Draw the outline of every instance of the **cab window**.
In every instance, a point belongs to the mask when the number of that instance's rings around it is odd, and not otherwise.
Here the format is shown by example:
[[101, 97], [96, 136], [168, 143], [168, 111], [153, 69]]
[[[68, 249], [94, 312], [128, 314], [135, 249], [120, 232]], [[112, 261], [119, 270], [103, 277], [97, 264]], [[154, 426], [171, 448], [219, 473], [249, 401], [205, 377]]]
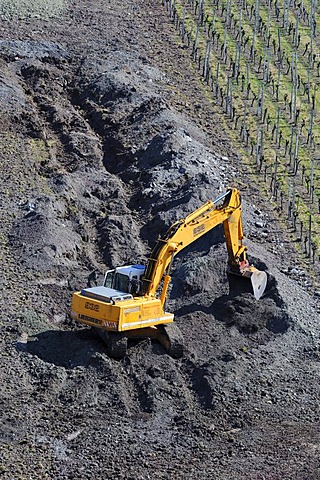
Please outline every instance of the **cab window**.
[[108, 288], [112, 288], [113, 286], [114, 273], [115, 273], [113, 269], [112, 271], [108, 271], [105, 279], [104, 286]]
[[129, 277], [120, 273], [116, 273], [114, 287], [117, 290], [128, 293], [128, 291]]

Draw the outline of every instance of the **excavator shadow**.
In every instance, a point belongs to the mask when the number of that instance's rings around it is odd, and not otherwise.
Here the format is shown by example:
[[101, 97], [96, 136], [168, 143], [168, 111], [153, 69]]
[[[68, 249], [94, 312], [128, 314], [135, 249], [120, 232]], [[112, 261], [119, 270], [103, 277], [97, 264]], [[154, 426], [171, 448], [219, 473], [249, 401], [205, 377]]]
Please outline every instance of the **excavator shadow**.
[[38, 357], [45, 362], [53, 364], [57, 366], [62, 366], [66, 368], [73, 368], [79, 366], [86, 366], [92, 363], [92, 357], [95, 353], [99, 352], [103, 353], [103, 346], [97, 337], [96, 339], [89, 328], [85, 330], [70, 331], [48, 330], [29, 337], [26, 343], [17, 343], [18, 349], [29, 353]]
[[[101, 355], [108, 356], [108, 350], [105, 343], [93, 329], [84, 329], [86, 330], [68, 331], [48, 330], [28, 337], [27, 342], [16, 342], [17, 349], [35, 356], [47, 363], [70, 369], [80, 366], [86, 367], [96, 363]], [[128, 349], [132, 348], [144, 350], [151, 349], [155, 355], [163, 355], [166, 351], [165, 347], [155, 339], [149, 338], [133, 338], [128, 340]], [[182, 352], [175, 352], [174, 356], [178, 357], [182, 355]], [[122, 354], [119, 358], [123, 358], [126, 354]], [[112, 358], [118, 358], [113, 355]]]

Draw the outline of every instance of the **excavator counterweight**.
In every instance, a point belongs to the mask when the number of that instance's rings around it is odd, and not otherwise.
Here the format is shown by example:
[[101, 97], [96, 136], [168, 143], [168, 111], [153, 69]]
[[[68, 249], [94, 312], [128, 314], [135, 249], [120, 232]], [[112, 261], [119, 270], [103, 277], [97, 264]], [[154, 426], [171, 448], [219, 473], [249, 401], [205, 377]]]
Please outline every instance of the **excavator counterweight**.
[[231, 188], [213, 201], [210, 200], [185, 218], [174, 223], [163, 236], [159, 238], [152, 250], [146, 266], [137, 264], [118, 267], [107, 272], [102, 286], [87, 288], [73, 294], [71, 312], [71, 317], [76, 321], [95, 327], [105, 341], [110, 355], [117, 358], [124, 357], [128, 338], [143, 338], [147, 337], [158, 340], [175, 359], [182, 355], [183, 349], [181, 336], [176, 325], [172, 325], [174, 315], [165, 311], [165, 305], [168, 287], [171, 281], [170, 270], [175, 255], [218, 225], [223, 225], [228, 255], [228, 273], [250, 279], [254, 296], [258, 301], [264, 293], [267, 283], [267, 274], [250, 265], [246, 257], [247, 247], [243, 245], [242, 210], [240, 194], [237, 189]]

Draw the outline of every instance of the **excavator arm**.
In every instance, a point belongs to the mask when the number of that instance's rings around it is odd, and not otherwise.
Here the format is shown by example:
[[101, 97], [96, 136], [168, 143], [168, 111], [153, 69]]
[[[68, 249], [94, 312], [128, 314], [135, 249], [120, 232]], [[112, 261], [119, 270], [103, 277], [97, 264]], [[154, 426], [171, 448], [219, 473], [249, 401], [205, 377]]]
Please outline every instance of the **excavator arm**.
[[[164, 283], [161, 295], [161, 302], [164, 303], [168, 286], [170, 281], [169, 271], [173, 259], [175, 255], [209, 231], [221, 224], [223, 225], [228, 253], [228, 262], [230, 271], [239, 275], [250, 276], [255, 271], [254, 267], [250, 267], [246, 258], [246, 253], [247, 247], [242, 244], [243, 235], [242, 220], [242, 210], [240, 194], [237, 189], [232, 188], [218, 197], [213, 201], [209, 200], [201, 207], [182, 220], [178, 221], [172, 225], [163, 237], [159, 238], [148, 260], [143, 280], [143, 294], [154, 297], [164, 276]], [[266, 283], [266, 274], [263, 272], [258, 272], [264, 274], [263, 283]], [[265, 285], [260, 285], [259, 289], [261, 294], [262, 288], [265, 289]]]

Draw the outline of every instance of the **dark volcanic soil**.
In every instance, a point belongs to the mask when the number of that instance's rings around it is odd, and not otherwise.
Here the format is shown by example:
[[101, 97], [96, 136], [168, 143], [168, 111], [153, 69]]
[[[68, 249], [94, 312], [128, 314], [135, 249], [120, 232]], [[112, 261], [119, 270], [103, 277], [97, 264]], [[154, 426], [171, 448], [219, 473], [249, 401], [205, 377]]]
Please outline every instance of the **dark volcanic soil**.
[[[320, 378], [319, 292], [315, 291], [303, 260], [293, 249], [274, 212], [244, 168], [229, 139], [223, 117], [215, 112], [186, 48], [181, 44], [160, 0], [72, 0], [68, 11], [58, 18], [1, 18], [0, 65], [0, 144], [1, 344], [0, 380], [1, 384], [0, 477], [6, 480], [119, 479], [318, 480], [320, 476], [319, 382]], [[161, 346], [147, 340], [130, 344], [127, 356], [120, 362], [107, 357], [104, 344], [90, 330], [70, 322], [68, 314], [72, 292], [87, 284], [88, 275], [95, 270], [100, 278], [108, 267], [130, 262], [144, 262], [156, 238], [170, 225], [231, 185], [242, 188], [247, 242], [253, 263], [269, 272], [268, 290], [260, 301], [228, 284], [226, 273], [226, 249], [220, 227], [189, 248], [175, 260], [168, 310], [174, 311], [185, 340], [185, 355], [177, 361], [169, 357]]]

